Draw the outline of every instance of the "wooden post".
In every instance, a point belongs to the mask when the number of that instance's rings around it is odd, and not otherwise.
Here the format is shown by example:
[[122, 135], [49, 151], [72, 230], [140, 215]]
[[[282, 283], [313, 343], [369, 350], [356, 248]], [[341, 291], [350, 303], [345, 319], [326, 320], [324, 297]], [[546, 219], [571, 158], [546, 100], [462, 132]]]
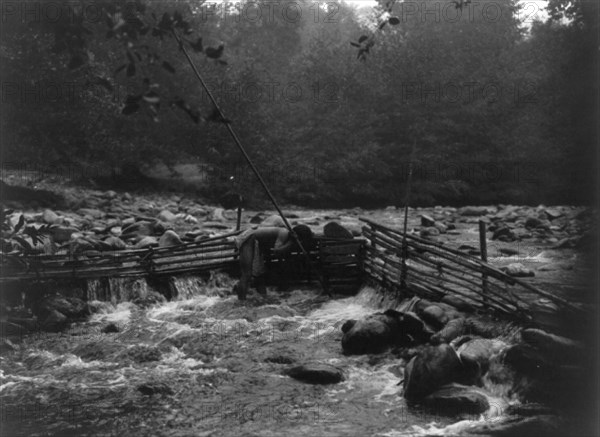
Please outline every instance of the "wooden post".
[[241, 223], [242, 207], [243, 199], [241, 195], [237, 195], [239, 196], [239, 201], [237, 211], [237, 216], [236, 231], [239, 231], [241, 227]]
[[[486, 228], [486, 224], [483, 220], [479, 220], [479, 227], [480, 247], [480, 251], [481, 259], [485, 262], [487, 262], [487, 251]], [[482, 273], [482, 288], [484, 295], [484, 302], [486, 302], [485, 296], [487, 293], [487, 275], [484, 273]]]

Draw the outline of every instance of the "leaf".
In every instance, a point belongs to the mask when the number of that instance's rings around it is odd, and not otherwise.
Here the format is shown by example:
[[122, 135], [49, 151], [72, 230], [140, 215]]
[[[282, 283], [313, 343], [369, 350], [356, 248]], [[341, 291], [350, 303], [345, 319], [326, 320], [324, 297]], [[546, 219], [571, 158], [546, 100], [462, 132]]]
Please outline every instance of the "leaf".
[[173, 75], [176, 71], [174, 67], [169, 63], [167, 61], [163, 61], [162, 63], [162, 67], [171, 73], [173, 73]]
[[136, 71], [135, 65], [134, 63], [130, 63], [127, 67], [127, 76], [130, 77], [135, 75]]
[[129, 105], [138, 103], [142, 98], [142, 96], [140, 95], [129, 95], [126, 97], [125, 104], [125, 105]]
[[400, 24], [400, 19], [397, 17], [390, 17], [388, 20], [389, 24], [392, 25], [396, 25]]
[[359, 43], [361, 43], [367, 40], [368, 38], [367, 36], [363, 35], [359, 37], [358, 42]]
[[355, 47], [360, 47], [360, 44], [354, 42], [350, 42], [351, 45]]
[[115, 74], [117, 74], [121, 71], [125, 69], [127, 66], [127, 64], [124, 64], [120, 66], [115, 70]]
[[383, 21], [379, 26], [378, 28], [380, 29], [380, 30], [384, 28], [388, 22], [387, 21]]
[[177, 106], [186, 112], [191, 119], [196, 123], [198, 123], [200, 118], [199, 114], [198, 112], [193, 110], [183, 99], [179, 99], [171, 103], [176, 106]]
[[127, 105], [121, 110], [122, 114], [127, 115], [133, 114], [133, 113], [137, 112], [140, 108], [139, 104], [137, 103], [133, 103], [128, 105]]
[[219, 59], [218, 62], [220, 65], [228, 65], [228, 63], [226, 61]]
[[23, 226], [25, 222], [25, 220], [24, 215], [21, 215], [19, 219], [19, 221], [15, 227], [14, 232], [17, 233]]

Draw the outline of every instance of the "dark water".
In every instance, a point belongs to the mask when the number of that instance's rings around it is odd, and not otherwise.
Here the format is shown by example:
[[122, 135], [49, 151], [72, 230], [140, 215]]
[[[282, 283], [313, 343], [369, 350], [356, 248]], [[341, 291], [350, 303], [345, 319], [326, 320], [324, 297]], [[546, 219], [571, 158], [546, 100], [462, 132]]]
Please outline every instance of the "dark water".
[[[130, 303], [107, 305], [106, 311], [60, 334], [40, 333], [23, 338], [19, 350], [2, 357], [0, 396], [2, 407], [2, 435], [58, 436], [75, 435], [256, 436], [311, 436], [366, 435], [393, 436], [457, 434], [478, 422], [496, 420], [510, 401], [504, 394], [507, 388], [486, 383], [492, 407], [486, 414], [464, 420], [434, 416], [408, 408], [400, 394], [404, 362], [390, 353], [377, 355], [349, 357], [342, 355], [340, 326], [346, 319], [363, 317], [385, 306], [376, 290], [365, 288], [355, 297], [326, 300], [312, 290], [296, 290], [280, 294], [271, 289], [267, 297], [252, 297], [244, 304], [228, 294], [232, 286], [225, 277], [219, 284], [201, 284], [194, 278], [180, 278], [177, 285], [191, 298], [142, 309]], [[324, 386], [306, 384], [284, 376], [284, 370], [294, 365], [315, 361], [333, 364], [343, 369], [346, 379], [342, 383]], [[104, 334], [99, 331], [111, 321], [119, 327], [119, 333]], [[139, 386], [154, 386], [158, 393], [144, 395]]]

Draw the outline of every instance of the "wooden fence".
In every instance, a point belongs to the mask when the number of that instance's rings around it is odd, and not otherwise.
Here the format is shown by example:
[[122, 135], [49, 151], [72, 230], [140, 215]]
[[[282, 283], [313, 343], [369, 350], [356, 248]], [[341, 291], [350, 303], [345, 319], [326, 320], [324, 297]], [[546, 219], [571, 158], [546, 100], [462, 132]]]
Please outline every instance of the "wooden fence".
[[[510, 276], [481, 260], [436, 242], [409, 235], [404, 239], [401, 231], [384, 226], [366, 218], [359, 219], [367, 225], [363, 227], [363, 233], [369, 242], [364, 263], [365, 272], [385, 288], [400, 293], [422, 297], [431, 300], [439, 301], [446, 295], [457, 296], [479, 308], [490, 309], [521, 321], [530, 322], [533, 318], [531, 304], [535, 299], [546, 298], [561, 308], [578, 313], [584, 312], [582, 308], [560, 297], [536, 287], [522, 280]], [[404, 240], [406, 244], [405, 257], [403, 257], [403, 244]], [[402, 285], [403, 271], [405, 280]]]

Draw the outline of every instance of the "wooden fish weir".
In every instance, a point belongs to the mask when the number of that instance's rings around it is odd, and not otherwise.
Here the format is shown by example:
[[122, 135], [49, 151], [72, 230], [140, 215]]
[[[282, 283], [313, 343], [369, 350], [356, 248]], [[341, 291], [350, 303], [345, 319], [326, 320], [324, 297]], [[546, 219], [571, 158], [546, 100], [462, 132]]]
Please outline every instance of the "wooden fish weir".
[[[546, 298], [562, 310], [583, 314], [583, 309], [560, 297], [540, 289], [524, 281], [510, 276], [479, 259], [438, 243], [411, 235], [406, 235], [406, 260], [402, 258], [403, 233], [365, 218], [359, 219], [367, 225], [363, 227], [363, 233], [369, 241], [364, 262], [365, 273], [386, 289], [397, 292], [402, 297], [414, 295], [430, 300], [439, 301], [446, 295], [459, 297], [477, 308], [483, 308], [522, 322], [528, 323], [533, 321], [534, 315], [531, 310], [531, 304], [535, 299]], [[401, 283], [402, 270], [405, 269], [406, 281], [404, 287]]]
[[167, 276], [232, 267], [237, 265], [237, 250], [232, 237], [240, 233], [234, 232], [200, 241], [167, 247], [78, 254], [22, 256], [18, 257], [3, 255], [0, 267], [0, 282], [31, 280], [90, 279], [109, 277]]
[[[146, 277], [157, 278], [188, 274], [195, 274], [216, 270], [225, 270], [235, 274], [238, 270], [238, 251], [233, 238], [242, 231], [238, 231], [196, 242], [192, 242], [168, 247], [104, 252], [86, 252], [81, 254], [18, 256], [2, 255], [2, 262], [0, 266], [0, 283], [42, 281], [49, 280], [66, 282], [78, 279], [88, 280], [107, 278]], [[335, 240], [324, 238], [317, 238], [314, 246], [308, 252], [314, 264], [318, 266], [319, 272], [311, 271], [302, 253], [295, 252], [283, 258], [269, 259], [268, 280], [271, 284], [285, 282], [291, 284], [305, 283], [309, 284], [315, 279], [317, 273], [322, 275], [328, 291], [346, 294], [356, 292], [362, 283], [362, 249], [365, 239], [345, 240]]]

